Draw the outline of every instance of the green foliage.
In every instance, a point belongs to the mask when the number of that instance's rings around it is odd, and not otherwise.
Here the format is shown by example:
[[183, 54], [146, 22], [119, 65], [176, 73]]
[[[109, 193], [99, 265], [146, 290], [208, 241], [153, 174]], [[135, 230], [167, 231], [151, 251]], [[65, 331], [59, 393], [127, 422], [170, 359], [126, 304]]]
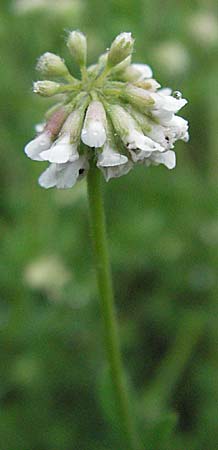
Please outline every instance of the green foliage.
[[[218, 287], [218, 184], [217, 127], [218, 111], [215, 96], [218, 71], [217, 42], [204, 43], [190, 32], [189, 23], [193, 15], [204, 11], [204, 2], [167, 2], [164, 7], [160, 0], [111, 0], [103, 4], [101, 0], [72, 1], [71, 11], [64, 14], [42, 9], [18, 15], [11, 2], [3, 1], [0, 25], [2, 56], [0, 79], [1, 101], [1, 156], [0, 173], [2, 186], [0, 228], [1, 236], [1, 294], [0, 317], [1, 345], [0, 424], [0, 449], [8, 450], [122, 450], [119, 443], [119, 428], [110, 394], [111, 389], [106, 369], [99, 309], [92, 258], [85, 181], [70, 191], [43, 191], [35, 180], [44, 167], [27, 159], [21, 150], [34, 134], [34, 124], [42, 120], [48, 101], [36, 98], [30, 92], [31, 83], [36, 76], [34, 69], [36, 59], [47, 50], [67, 57], [62, 37], [67, 29], [79, 29], [87, 34], [91, 58], [95, 59], [120, 31], [131, 31], [136, 39], [135, 61], [151, 64], [159, 81], [183, 92], [189, 103], [182, 115], [190, 120], [190, 144], [177, 144], [178, 166], [172, 173], [161, 167], [148, 169], [139, 167], [127, 176], [104, 185], [111, 255], [125, 366], [134, 387], [131, 391], [141, 437], [147, 450], [211, 450], [218, 447], [218, 386], [217, 381], [218, 361], [217, 342], [218, 338], [217, 307]], [[187, 60], [179, 70], [179, 58], [176, 71], [168, 71], [168, 62], [161, 62], [160, 53], [161, 44], [178, 41], [183, 47]], [[209, 12], [216, 18], [216, 2], [211, 1]], [[76, 75], [77, 69], [68, 57], [68, 61]]]

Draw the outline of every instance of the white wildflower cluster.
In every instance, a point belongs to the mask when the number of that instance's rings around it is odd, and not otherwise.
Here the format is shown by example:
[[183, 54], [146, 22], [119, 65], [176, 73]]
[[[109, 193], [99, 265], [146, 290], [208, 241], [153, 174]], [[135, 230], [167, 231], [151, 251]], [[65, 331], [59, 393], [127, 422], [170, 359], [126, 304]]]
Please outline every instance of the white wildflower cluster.
[[77, 79], [70, 74], [64, 61], [58, 56], [48, 52], [41, 56], [36, 67], [42, 75], [53, 79], [35, 82], [33, 88], [34, 92], [44, 97], [54, 96], [59, 100], [46, 114], [44, 122], [36, 127], [37, 137], [25, 146], [25, 152], [31, 159], [39, 161], [47, 161], [51, 164], [39, 178], [39, 184], [44, 187], [70, 188], [87, 173], [94, 163], [102, 172], [107, 181], [125, 174], [131, 170], [135, 164], [142, 164], [146, 166], [163, 164], [170, 169], [174, 168], [176, 164], [174, 145], [177, 140], [189, 141], [188, 122], [176, 114], [187, 102], [178, 91], [172, 92], [169, 88], [161, 89], [160, 85], [152, 76], [152, 70], [148, 65], [131, 63], [131, 59], [134, 42], [130, 33], [122, 33], [116, 38], [107, 52], [100, 56], [98, 63], [87, 68], [86, 64], [87, 56], [87, 45], [85, 36], [78, 31], [73, 31], [68, 35], [67, 46], [75, 61], [79, 64], [81, 72], [81, 79]]

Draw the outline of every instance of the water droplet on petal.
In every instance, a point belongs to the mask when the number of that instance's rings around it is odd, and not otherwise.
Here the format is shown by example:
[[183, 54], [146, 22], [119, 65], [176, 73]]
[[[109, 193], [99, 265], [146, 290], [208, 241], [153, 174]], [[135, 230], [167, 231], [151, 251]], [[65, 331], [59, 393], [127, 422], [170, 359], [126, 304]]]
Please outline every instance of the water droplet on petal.
[[182, 93], [179, 91], [174, 91], [172, 94], [173, 97], [179, 100], [180, 99], [182, 98]]

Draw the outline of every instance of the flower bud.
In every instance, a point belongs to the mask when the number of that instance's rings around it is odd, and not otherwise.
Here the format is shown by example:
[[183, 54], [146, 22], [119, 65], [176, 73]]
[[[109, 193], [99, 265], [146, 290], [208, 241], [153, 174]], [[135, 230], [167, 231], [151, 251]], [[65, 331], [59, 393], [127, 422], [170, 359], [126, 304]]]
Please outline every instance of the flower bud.
[[84, 34], [78, 31], [73, 31], [69, 33], [69, 34], [67, 42], [67, 46], [71, 54], [79, 66], [84, 66], [86, 65], [87, 53], [87, 43], [86, 38]]
[[44, 76], [48, 77], [58, 76], [63, 77], [69, 74], [68, 70], [65, 64], [63, 59], [59, 57], [59, 56], [49, 52], [46, 52], [40, 57], [36, 66], [36, 69]]
[[108, 55], [108, 67], [112, 67], [120, 63], [125, 59], [132, 54], [133, 49], [134, 41], [131, 35], [131, 33], [124, 32], [117, 36], [113, 42], [110, 48]]
[[33, 87], [33, 92], [45, 97], [49, 97], [59, 93], [61, 85], [58, 83], [52, 81], [46, 80], [42, 81], [40, 81], [34, 82]]
[[144, 108], [153, 106], [155, 102], [153, 98], [151, 97], [150, 93], [141, 88], [131, 85], [127, 85], [123, 92], [123, 94], [124, 98], [129, 102], [138, 108], [144, 111]]
[[117, 65], [112, 68], [111, 73], [112, 75], [116, 77], [116, 79], [121, 79], [123, 73], [126, 69], [131, 63], [131, 56], [129, 56], [126, 58]]

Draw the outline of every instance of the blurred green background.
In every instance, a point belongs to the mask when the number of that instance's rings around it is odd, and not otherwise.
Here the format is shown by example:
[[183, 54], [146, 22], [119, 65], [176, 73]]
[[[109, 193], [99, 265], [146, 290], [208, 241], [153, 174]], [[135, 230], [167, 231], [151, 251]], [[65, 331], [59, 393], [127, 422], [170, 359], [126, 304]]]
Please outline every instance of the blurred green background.
[[218, 6], [215, 0], [176, 1], [146, 0], [65, 0], [60, 1], [38, 0], [1, 0], [0, 13], [1, 68], [0, 73], [1, 114], [0, 129], [1, 162], [0, 167], [1, 189], [1, 217], [0, 221], [1, 249], [0, 359], [1, 369], [0, 394], [0, 450], [120, 450], [119, 429], [113, 406], [102, 339], [102, 330], [92, 257], [85, 181], [68, 191], [44, 190], [37, 185], [37, 178], [44, 168], [44, 164], [31, 162], [23, 153], [23, 147], [34, 135], [34, 124], [40, 122], [51, 101], [35, 98], [31, 92], [31, 83], [38, 78], [34, 68], [37, 57], [46, 51], [55, 52], [66, 58], [71, 68], [77, 73], [65, 47], [66, 30], [79, 29], [88, 35], [90, 64], [107, 48], [113, 38], [121, 31], [131, 31], [136, 39], [134, 61], [148, 63], [153, 67], [155, 76], [161, 84], [181, 91], [190, 102], [181, 114], [190, 121], [190, 144], [177, 143], [177, 167], [173, 172], [163, 168], [137, 168], [127, 176], [104, 184], [110, 247], [124, 360], [133, 387], [132, 394], [141, 435], [145, 450], [218, 450], [218, 148], [218, 113], [217, 90], [218, 66]]

